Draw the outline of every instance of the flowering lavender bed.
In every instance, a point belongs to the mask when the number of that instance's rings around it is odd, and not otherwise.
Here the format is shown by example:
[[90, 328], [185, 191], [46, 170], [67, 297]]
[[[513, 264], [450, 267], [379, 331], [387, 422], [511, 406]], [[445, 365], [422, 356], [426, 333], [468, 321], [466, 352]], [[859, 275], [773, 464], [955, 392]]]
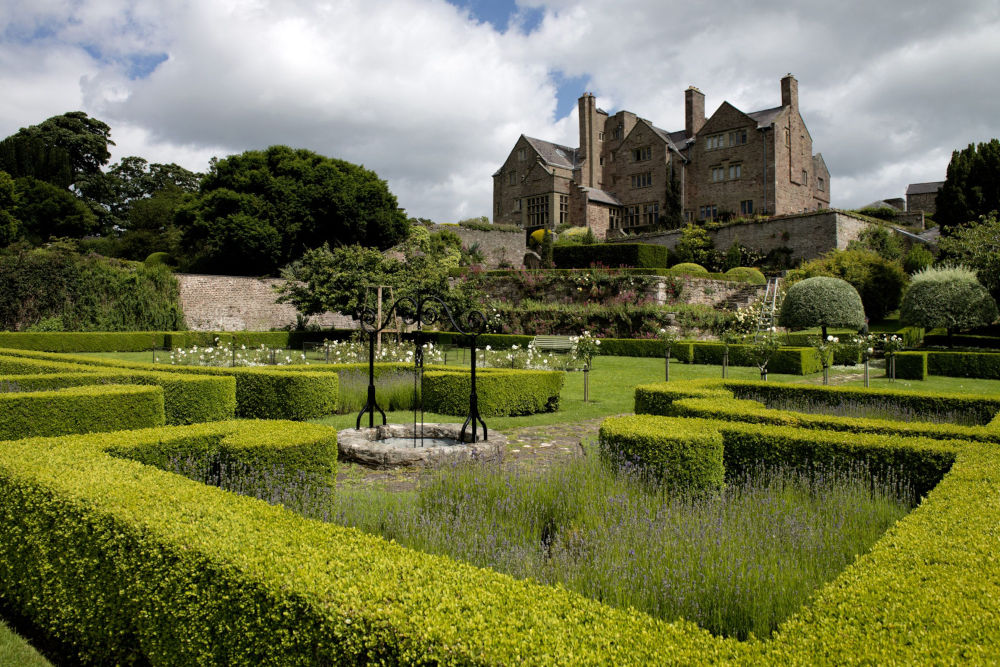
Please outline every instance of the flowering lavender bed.
[[870, 548], [885, 530], [908, 512], [910, 492], [901, 479], [873, 479], [866, 468], [790, 470], [758, 468], [731, 478], [725, 490], [715, 494], [671, 494], [651, 489], [638, 478], [608, 472], [594, 455], [533, 473], [515, 471], [496, 465], [444, 468], [410, 492], [393, 493], [371, 488], [334, 494], [314, 481], [275, 471], [229, 470], [174, 462], [174, 471], [286, 506], [314, 518], [354, 527], [427, 552], [443, 554], [518, 577], [559, 584], [612, 605], [636, 608], [665, 619], [692, 619], [714, 633], [741, 638], [767, 636], [817, 588]]

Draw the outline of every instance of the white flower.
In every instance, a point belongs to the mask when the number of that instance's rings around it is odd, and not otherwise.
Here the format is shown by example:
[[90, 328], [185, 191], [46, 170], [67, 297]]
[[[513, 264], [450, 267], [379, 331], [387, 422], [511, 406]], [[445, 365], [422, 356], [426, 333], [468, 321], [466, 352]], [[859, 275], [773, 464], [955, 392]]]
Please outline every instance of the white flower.
[[834, 337], [832, 335], [828, 335], [827, 340], [828, 342], [832, 342], [834, 341]]
[[491, 350], [491, 346], [490, 345], [486, 345], [485, 348], [486, 351], [490, 351]]
[[874, 349], [871, 347], [870, 346], [867, 350], [868, 354], [872, 354], [874, 353]]

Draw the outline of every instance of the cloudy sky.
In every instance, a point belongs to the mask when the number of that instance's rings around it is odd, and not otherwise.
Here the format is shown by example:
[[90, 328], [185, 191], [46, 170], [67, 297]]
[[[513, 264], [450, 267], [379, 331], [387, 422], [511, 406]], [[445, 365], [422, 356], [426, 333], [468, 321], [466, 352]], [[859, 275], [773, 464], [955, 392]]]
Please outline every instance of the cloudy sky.
[[605, 111], [628, 109], [668, 130], [683, 129], [683, 90], [692, 84], [704, 91], [709, 114], [726, 100], [745, 112], [780, 105], [779, 79], [789, 71], [799, 79], [801, 112], [831, 172], [833, 204], [844, 209], [904, 193], [907, 183], [942, 180], [952, 150], [1000, 135], [1000, 0], [984, 0], [686, 1], [655, 0], [0, 0], [0, 138], [65, 111], [81, 110], [111, 125], [115, 159], [131, 154], [204, 172], [210, 158], [279, 143], [364, 164], [386, 179], [408, 214], [445, 222], [491, 213], [492, 178], [521, 133], [573, 146], [577, 145], [576, 97], [592, 91]]

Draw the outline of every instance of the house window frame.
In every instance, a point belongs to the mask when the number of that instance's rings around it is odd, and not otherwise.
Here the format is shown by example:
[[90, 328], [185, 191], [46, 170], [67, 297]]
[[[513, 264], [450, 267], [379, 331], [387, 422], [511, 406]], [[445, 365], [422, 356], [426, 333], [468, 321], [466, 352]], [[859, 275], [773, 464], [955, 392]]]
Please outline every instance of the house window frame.
[[710, 181], [713, 183], [717, 183], [725, 181], [726, 171], [724, 166], [718, 165], [710, 168]]
[[568, 220], [568, 214], [569, 210], [568, 201], [568, 195], [559, 195], [559, 224], [565, 224]]
[[754, 215], [754, 210], [753, 199], [748, 200], [741, 200], [740, 205], [740, 211], [741, 215]]
[[641, 162], [651, 160], [651, 146], [647, 145], [639, 148], [633, 149], [631, 153], [633, 162]]
[[631, 187], [634, 189], [639, 189], [653, 186], [652, 185], [652, 172], [643, 172], [631, 175]]
[[527, 219], [529, 227], [539, 227], [548, 228], [550, 219], [549, 214], [549, 202], [550, 198], [547, 194], [527, 198]]
[[728, 165], [727, 175], [728, 173], [728, 180], [740, 180], [742, 177], [742, 163], [732, 163]]
[[508, 185], [511, 186], [516, 185], [516, 171], [511, 171], [508, 175]]
[[659, 201], [642, 205], [642, 225], [656, 225], [659, 221]]

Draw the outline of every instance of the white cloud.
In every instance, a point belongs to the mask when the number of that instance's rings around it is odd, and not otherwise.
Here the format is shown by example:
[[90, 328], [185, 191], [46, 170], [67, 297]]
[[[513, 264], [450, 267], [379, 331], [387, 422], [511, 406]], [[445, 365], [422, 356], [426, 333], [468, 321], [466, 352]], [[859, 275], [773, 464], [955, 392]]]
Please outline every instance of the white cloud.
[[[969, 0], [947, 3], [778, 1], [695, 3], [648, 0], [521, 0], [520, 6], [543, 9], [543, 22], [528, 35], [516, 17], [505, 34], [441, 0], [403, 0], [316, 2], [309, 0], [191, 0], [175, 3], [134, 0], [14, 0], [7, 19], [0, 19], [0, 88], [14, 93], [0, 97], [0, 136], [77, 107], [111, 124], [118, 156], [134, 154], [203, 171], [209, 157], [283, 143], [364, 164], [386, 178], [409, 214], [447, 221], [491, 212], [492, 175], [521, 133], [571, 145], [577, 142], [576, 114], [556, 119], [556, 91], [551, 72], [583, 77], [604, 109], [627, 108], [670, 130], [683, 127], [683, 89], [694, 84], [706, 93], [709, 113], [725, 99], [747, 111], [780, 104], [779, 78], [790, 70], [799, 78], [802, 113], [831, 171], [834, 205], [851, 206], [902, 193], [907, 182], [942, 179], [951, 150], [999, 135], [1000, 94], [992, 80], [1000, 67], [1000, 6], [993, 0]], [[135, 57], [169, 56], [148, 77], [130, 78]]]

